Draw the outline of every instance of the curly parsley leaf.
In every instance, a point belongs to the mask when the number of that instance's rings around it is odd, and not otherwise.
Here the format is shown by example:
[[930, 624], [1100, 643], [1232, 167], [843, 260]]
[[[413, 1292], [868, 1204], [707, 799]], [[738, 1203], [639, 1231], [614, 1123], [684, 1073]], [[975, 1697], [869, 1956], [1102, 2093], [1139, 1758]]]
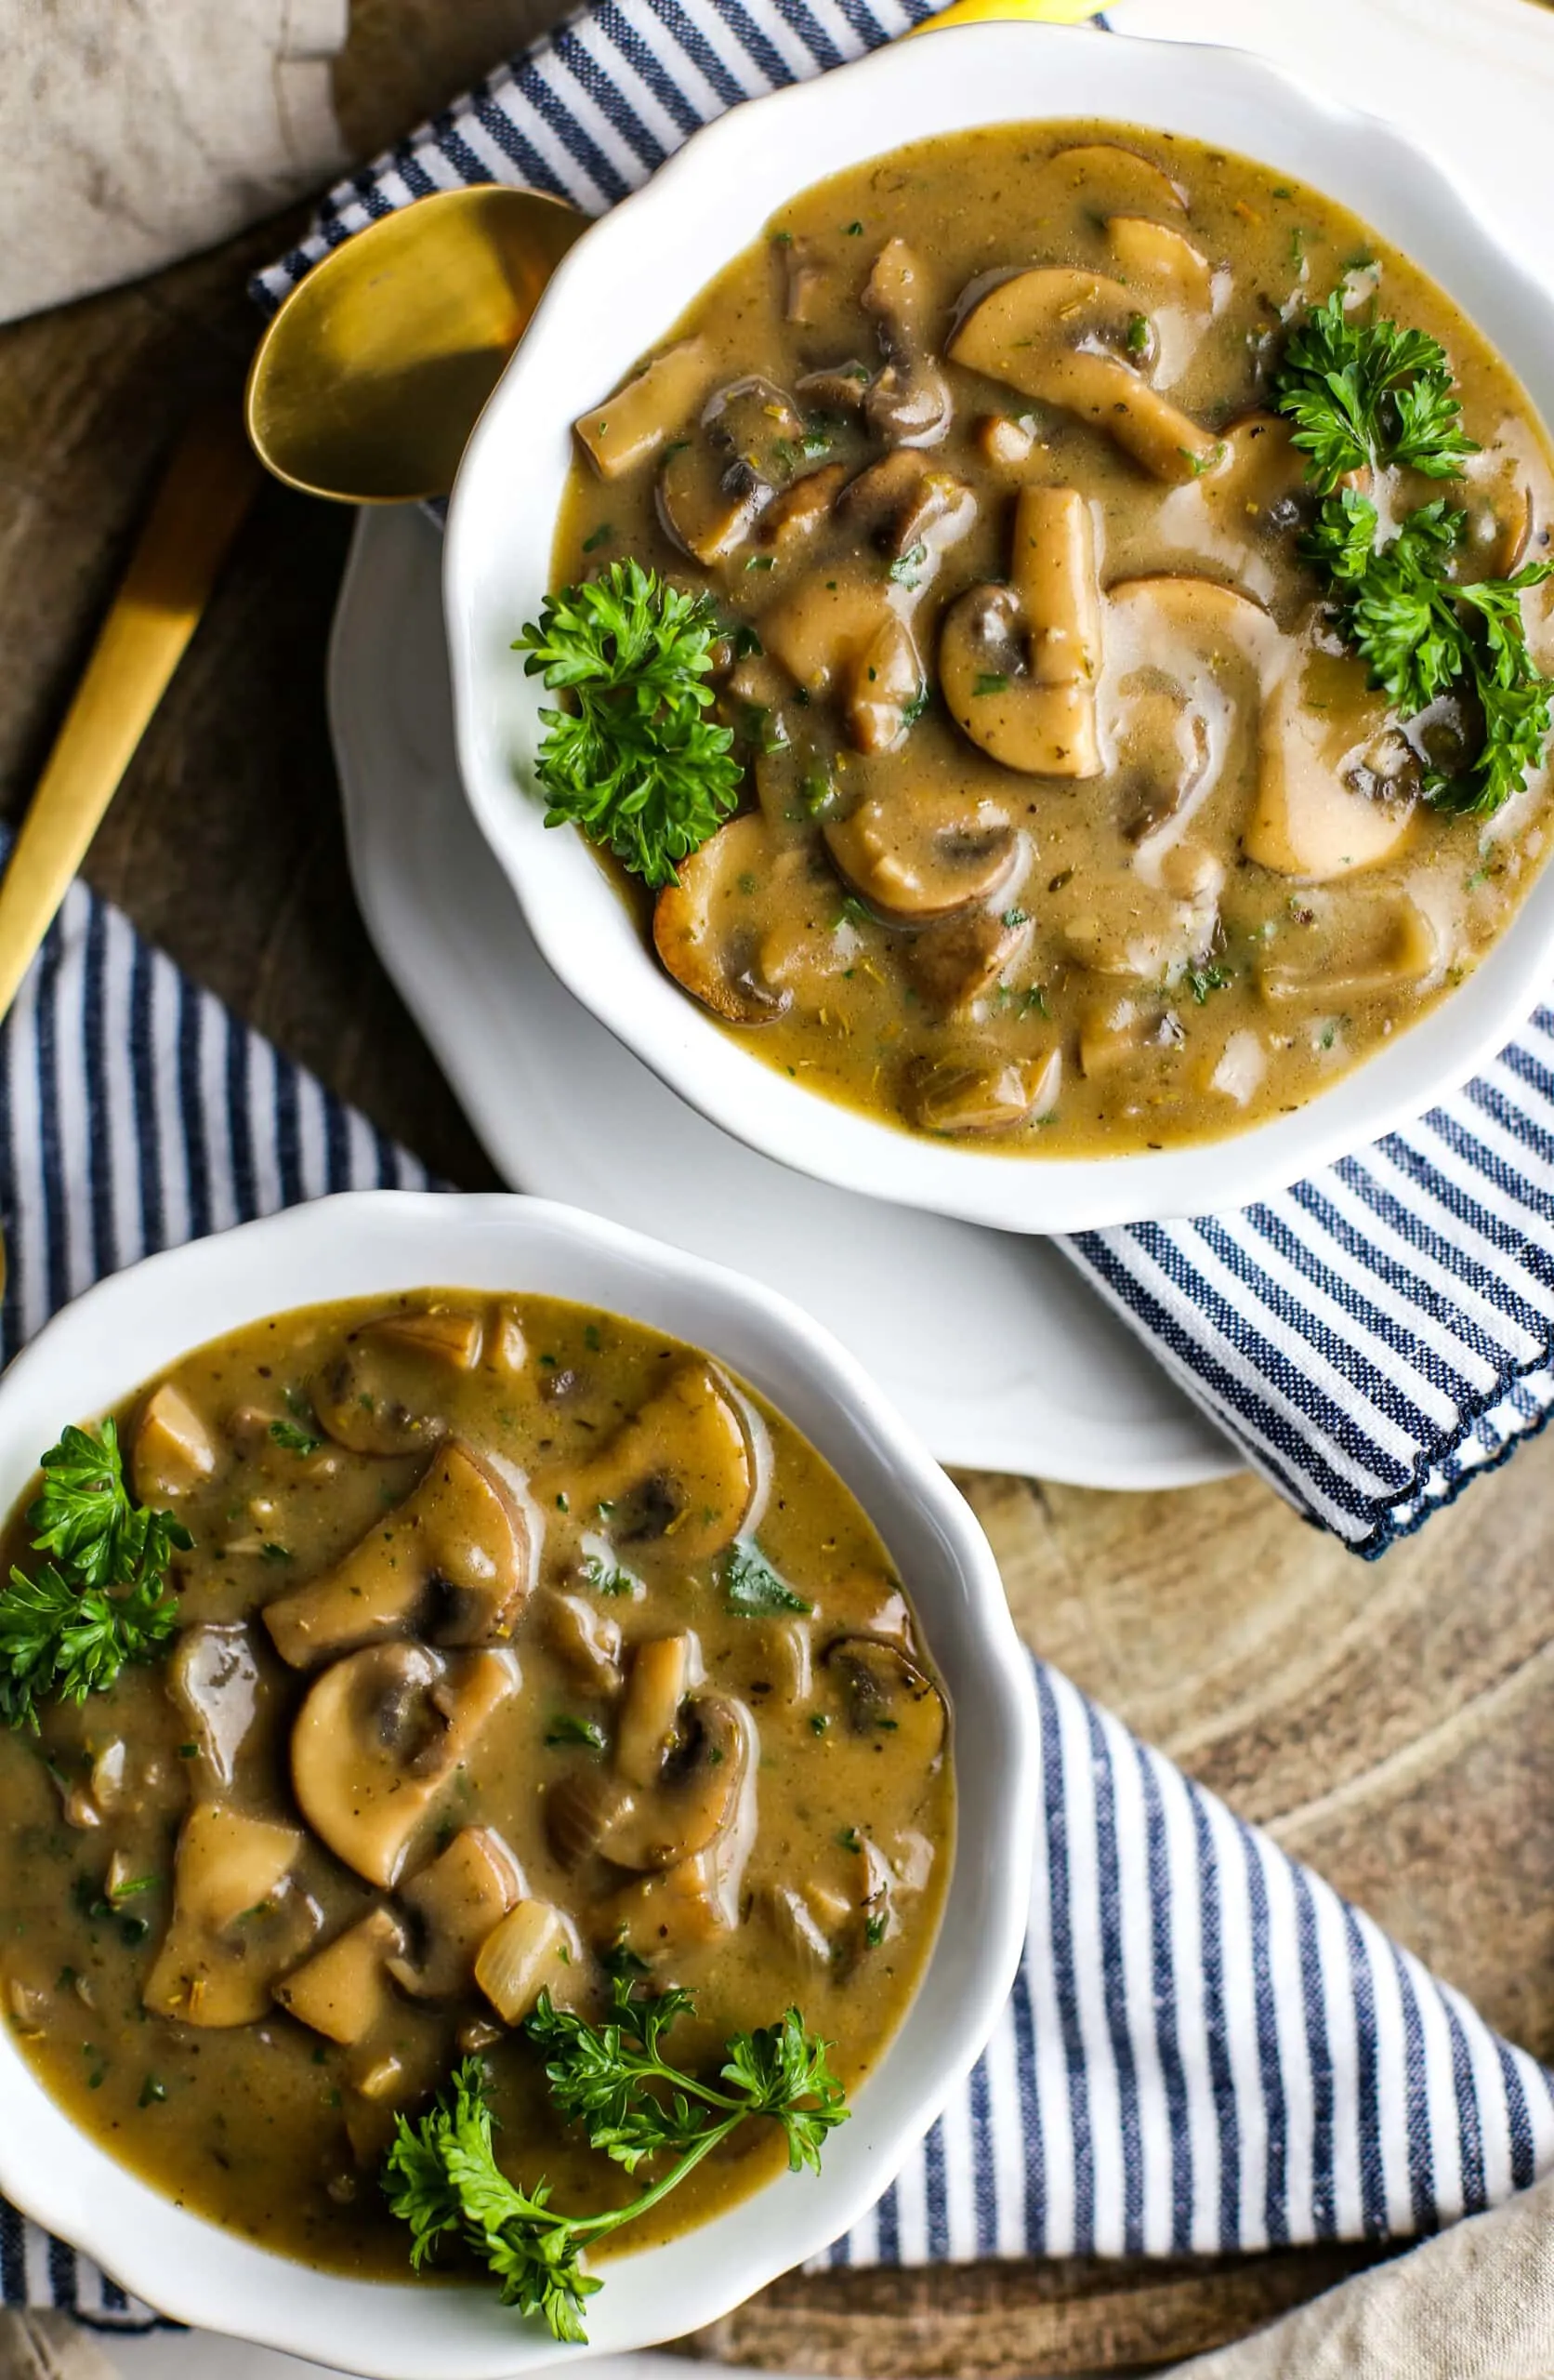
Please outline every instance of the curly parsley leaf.
[[785, 1583], [753, 1541], [736, 1540], [725, 1556], [721, 1567], [721, 1578], [728, 1609], [746, 1615], [783, 1613], [810, 1614], [813, 1605]]
[[125, 1666], [152, 1659], [177, 1624], [178, 1604], [166, 1582], [173, 1552], [191, 1548], [191, 1537], [172, 1514], [137, 1505], [125, 1484], [115, 1423], [110, 1417], [96, 1433], [69, 1426], [41, 1460], [44, 1487], [27, 1513], [33, 1550], [47, 1556], [32, 1576], [13, 1565], [8, 1584], [0, 1589], [0, 1719], [13, 1727], [37, 1727], [39, 1702], [53, 1699], [77, 1703], [112, 1685]]
[[1351, 489], [1327, 497], [1302, 550], [1329, 581], [1335, 621], [1350, 645], [1369, 665], [1372, 681], [1406, 719], [1447, 694], [1476, 707], [1483, 726], [1479, 750], [1468, 767], [1451, 774], [1436, 769], [1426, 774], [1426, 794], [1439, 808], [1458, 814], [1490, 817], [1525, 786], [1528, 774], [1543, 759], [1554, 713], [1554, 681], [1540, 673], [1528, 649], [1520, 598], [1554, 574], [1554, 561], [1528, 564], [1509, 578], [1462, 583], [1448, 575], [1462, 544], [1467, 516], [1440, 498], [1406, 517], [1392, 538], [1379, 544], [1376, 508]]
[[649, 2157], [670, 2156], [674, 2162], [628, 2205], [590, 2216], [570, 2216], [553, 2208], [544, 2181], [524, 2192], [497, 2165], [485, 2076], [476, 2061], [465, 2061], [431, 2110], [414, 2124], [401, 2115], [383, 2180], [389, 2205], [412, 2228], [411, 2261], [418, 2269], [446, 2237], [458, 2237], [499, 2279], [503, 2303], [543, 2317], [558, 2341], [584, 2342], [583, 2306], [601, 2282], [582, 2268], [586, 2246], [656, 2205], [751, 2116], [766, 2116], [784, 2127], [792, 2170], [818, 2170], [823, 2138], [848, 2113], [840, 2085], [826, 2064], [826, 2045], [806, 2032], [797, 2010], [788, 2009], [779, 2026], [731, 2038], [717, 2084], [669, 2064], [663, 2036], [694, 2007], [691, 1993], [678, 1990], [638, 1996], [629, 1977], [615, 1977], [608, 2021], [597, 2027], [541, 1996], [523, 2030], [544, 2057], [546, 2079], [558, 2111], [582, 2126], [591, 2146], [633, 2175]]
[[710, 598], [676, 589], [634, 560], [613, 562], [599, 576], [546, 597], [537, 624], [527, 625], [513, 649], [526, 653], [525, 672], [571, 696], [573, 707], [541, 710], [545, 733], [536, 770], [547, 800], [547, 826], [573, 823], [652, 888], [676, 882], [678, 865], [707, 840], [736, 806], [742, 769], [732, 755], [733, 732], [705, 717], [714, 696], [707, 681], [720, 625]]
[[1442, 346], [1426, 333], [1387, 321], [1351, 322], [1346, 311], [1346, 289], [1342, 284], [1290, 335], [1271, 393], [1274, 405], [1293, 425], [1293, 442], [1308, 457], [1308, 478], [1328, 496], [1349, 473], [1384, 465], [1406, 466], [1434, 479], [1456, 476], [1463, 458], [1480, 450], [1462, 430], [1451, 364]]

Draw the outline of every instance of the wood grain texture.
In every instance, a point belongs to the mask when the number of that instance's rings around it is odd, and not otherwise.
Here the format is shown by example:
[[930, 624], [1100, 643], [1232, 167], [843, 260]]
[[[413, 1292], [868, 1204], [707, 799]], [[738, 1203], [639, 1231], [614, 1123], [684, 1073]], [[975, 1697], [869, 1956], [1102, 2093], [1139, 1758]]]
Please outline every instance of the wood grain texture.
[[[1187, 1493], [1127, 1499], [977, 1474], [960, 1482], [994, 1540], [1021, 1632], [1048, 1658], [1353, 1897], [1534, 2052], [1554, 2056], [1554, 1438], [1535, 1445], [1380, 1564], [1357, 1563], [1248, 1477]], [[350, 521], [277, 489], [267, 490], [91, 855], [88, 876], [191, 972], [457, 1183], [485, 1185], [491, 1170], [372, 954], [351, 900], [323, 707], [322, 660]], [[25, 800], [165, 456], [186, 416], [210, 391], [236, 393], [256, 330], [243, 282], [296, 228], [282, 222], [131, 289], [0, 333], [0, 810], [14, 817]], [[755, 2364], [839, 2373], [1029, 2374], [1145, 2369], [1234, 2337], [1340, 2278], [1364, 2252], [1317, 2251], [1230, 2262], [1140, 2266], [1075, 2263], [790, 2277], [691, 2345]], [[338, 89], [352, 140], [366, 149], [444, 98], [553, 10], [547, 0], [358, 0]]]

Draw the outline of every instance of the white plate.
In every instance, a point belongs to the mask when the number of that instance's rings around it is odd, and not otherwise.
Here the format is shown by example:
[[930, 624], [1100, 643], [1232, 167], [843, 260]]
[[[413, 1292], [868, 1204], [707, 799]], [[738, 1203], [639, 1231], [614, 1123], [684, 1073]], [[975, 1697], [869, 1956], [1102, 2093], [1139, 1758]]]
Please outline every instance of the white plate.
[[1051, 1245], [874, 1202], [797, 1174], [735, 1143], [687, 1107], [568, 995], [541, 959], [510, 889], [467, 810], [456, 774], [439, 581], [441, 534], [416, 509], [363, 512], [340, 598], [330, 654], [330, 710], [354, 881], [375, 945], [501, 1173], [516, 1187], [573, 1203], [746, 1272], [799, 1301], [860, 1357], [944, 1461], [1119, 1490], [1197, 1484], [1240, 1468], [1236, 1453]]

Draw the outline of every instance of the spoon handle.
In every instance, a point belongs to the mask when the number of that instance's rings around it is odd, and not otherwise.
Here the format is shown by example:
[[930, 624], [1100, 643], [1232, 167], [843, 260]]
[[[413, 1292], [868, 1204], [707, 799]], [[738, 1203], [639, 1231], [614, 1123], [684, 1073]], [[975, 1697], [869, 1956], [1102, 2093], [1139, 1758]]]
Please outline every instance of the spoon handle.
[[203, 613], [217, 575], [260, 480], [235, 406], [229, 404], [200, 413], [185, 430], [173, 456], [37, 787], [0, 887], [0, 1019], [5, 1016]]

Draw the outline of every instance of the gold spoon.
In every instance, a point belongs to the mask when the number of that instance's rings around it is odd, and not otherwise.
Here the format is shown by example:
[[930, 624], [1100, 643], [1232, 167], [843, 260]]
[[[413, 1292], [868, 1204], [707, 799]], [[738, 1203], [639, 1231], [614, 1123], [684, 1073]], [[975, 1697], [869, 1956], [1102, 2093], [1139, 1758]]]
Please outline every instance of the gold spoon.
[[429, 195], [369, 225], [314, 267], [277, 311], [253, 361], [244, 402], [248, 434], [260, 459], [276, 477], [309, 494], [357, 504], [412, 501], [447, 493], [471, 428], [525, 327], [553, 269], [586, 226], [586, 217], [560, 200], [503, 185], [482, 184]]
[[[358, 504], [415, 500], [447, 493], [475, 420], [527, 325], [552, 270], [584, 230], [587, 219], [563, 202], [504, 185], [479, 185], [429, 195], [385, 217], [335, 249], [288, 295], [269, 326], [251, 368], [246, 399], [247, 430], [261, 461], [282, 481], [313, 495]], [[915, 32], [990, 19], [1073, 23], [1096, 13], [1103, 0], [956, 0]]]

